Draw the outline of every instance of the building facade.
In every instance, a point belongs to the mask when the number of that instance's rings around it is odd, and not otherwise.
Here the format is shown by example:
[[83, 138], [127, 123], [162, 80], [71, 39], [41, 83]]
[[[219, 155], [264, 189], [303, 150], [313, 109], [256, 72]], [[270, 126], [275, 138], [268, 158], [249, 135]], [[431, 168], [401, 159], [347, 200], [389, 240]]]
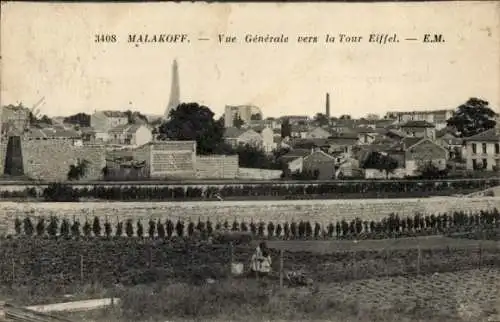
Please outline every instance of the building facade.
[[236, 106], [226, 105], [224, 115], [224, 124], [226, 128], [233, 127], [234, 125], [234, 118], [239, 117], [246, 124], [250, 124], [253, 115], [259, 114], [262, 119], [262, 112], [260, 108], [256, 106], [250, 105], [240, 105]]
[[465, 139], [465, 149], [464, 154], [466, 161], [466, 169], [471, 170], [500, 171], [500, 132], [498, 128], [496, 129], [491, 129]]

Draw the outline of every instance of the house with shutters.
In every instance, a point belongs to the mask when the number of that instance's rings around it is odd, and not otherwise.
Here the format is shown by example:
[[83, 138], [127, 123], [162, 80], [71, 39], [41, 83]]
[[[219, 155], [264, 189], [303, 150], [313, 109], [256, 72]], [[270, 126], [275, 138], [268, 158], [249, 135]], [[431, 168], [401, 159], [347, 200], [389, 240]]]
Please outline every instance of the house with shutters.
[[464, 139], [465, 150], [464, 155], [466, 162], [466, 169], [471, 170], [500, 171], [500, 126], [497, 122], [497, 127]]

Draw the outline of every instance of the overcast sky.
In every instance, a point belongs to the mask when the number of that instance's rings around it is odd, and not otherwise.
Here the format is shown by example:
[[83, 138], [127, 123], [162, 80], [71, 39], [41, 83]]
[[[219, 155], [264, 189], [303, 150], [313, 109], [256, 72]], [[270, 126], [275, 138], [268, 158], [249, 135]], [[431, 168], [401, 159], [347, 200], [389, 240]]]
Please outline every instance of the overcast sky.
[[[169, 98], [172, 60], [177, 58], [179, 65], [181, 101], [203, 103], [220, 116], [225, 105], [252, 104], [259, 106], [266, 117], [287, 114], [313, 115], [324, 110], [326, 92], [330, 92], [332, 115], [350, 114], [357, 117], [372, 113], [382, 114], [391, 110], [420, 110], [454, 108], [471, 97], [479, 97], [488, 101], [496, 110], [500, 105], [500, 4], [494, 3], [322, 4], [297, 3], [293, 4], [153, 4], [51, 4], [11, 3], [2, 5], [1, 38], [1, 105], [21, 102], [30, 107], [45, 96], [42, 113], [54, 116], [105, 109], [120, 110], [133, 109], [149, 114], [163, 114]], [[127, 42], [128, 33], [186, 33], [192, 41], [188, 44], [144, 44], [136, 46]], [[324, 43], [326, 33], [338, 37], [339, 33], [363, 36], [365, 41], [370, 33], [397, 33], [400, 43], [380, 45], [364, 41], [356, 44]], [[247, 34], [288, 35], [290, 43], [286, 44], [217, 44], [218, 33], [231, 34], [242, 38]], [[446, 43], [426, 44], [421, 42], [425, 33], [442, 33]], [[94, 43], [94, 34], [117, 34], [119, 43]], [[295, 41], [299, 35], [318, 35], [319, 44], [300, 44]], [[404, 38], [418, 38], [418, 41], [405, 41]], [[199, 41], [200, 37], [208, 37], [210, 41]]]

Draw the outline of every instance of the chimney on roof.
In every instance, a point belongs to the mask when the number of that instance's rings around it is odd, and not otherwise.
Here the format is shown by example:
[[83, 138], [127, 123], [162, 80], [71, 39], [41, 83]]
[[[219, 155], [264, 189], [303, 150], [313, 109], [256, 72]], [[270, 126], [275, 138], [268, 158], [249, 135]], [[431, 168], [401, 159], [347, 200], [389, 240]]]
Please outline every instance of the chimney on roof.
[[326, 109], [325, 114], [327, 118], [330, 118], [330, 100], [329, 93], [326, 93]]

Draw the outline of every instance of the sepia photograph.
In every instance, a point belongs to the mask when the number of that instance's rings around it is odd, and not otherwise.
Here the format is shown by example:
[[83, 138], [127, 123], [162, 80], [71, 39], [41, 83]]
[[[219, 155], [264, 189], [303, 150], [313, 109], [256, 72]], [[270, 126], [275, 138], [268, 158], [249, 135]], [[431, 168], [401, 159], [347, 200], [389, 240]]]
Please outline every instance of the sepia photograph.
[[38, 322], [295, 321], [368, 322], [500, 322], [500, 3], [496, 1], [313, 3], [255, 3], [161, 2], [131, 3], [21, 2], [1, 1], [0, 28], [0, 321]]

